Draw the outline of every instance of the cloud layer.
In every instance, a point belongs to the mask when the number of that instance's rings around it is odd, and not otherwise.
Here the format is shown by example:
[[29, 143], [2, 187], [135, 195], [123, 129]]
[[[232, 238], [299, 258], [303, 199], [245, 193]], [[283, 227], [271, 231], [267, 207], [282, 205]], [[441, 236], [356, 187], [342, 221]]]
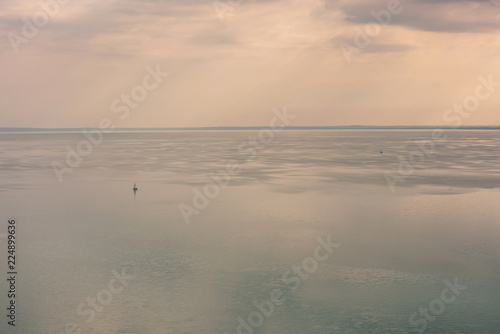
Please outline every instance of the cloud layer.
[[[93, 0], [72, 1], [54, 7], [56, 0], [42, 0], [54, 13], [32, 38], [18, 45], [19, 53], [13, 52], [12, 33], [23, 38], [23, 26], [42, 10], [40, 2], [5, 0], [0, 3], [0, 80], [2, 108], [0, 126], [78, 127], [93, 126], [112, 112], [111, 103], [140, 83], [146, 67], [158, 64], [172, 75], [118, 126], [218, 126], [267, 124], [272, 108], [286, 105], [298, 115], [295, 125], [388, 124], [443, 124], [444, 111], [473, 92], [478, 76], [492, 74], [500, 81], [498, 53], [499, 44], [500, 8], [498, 1], [401, 0], [402, 12], [392, 16], [389, 24], [378, 27], [378, 33], [369, 35], [360, 49], [355, 40], [369, 28], [376, 29], [374, 14], [386, 9], [391, 1], [369, 0], [339, 1], [327, 0], [248, 0], [226, 2], [222, 20], [210, 0], [116, 0], [104, 2]], [[466, 120], [470, 124], [499, 124], [500, 91], [482, 104], [480, 111]], [[348, 63], [341, 47], [342, 43], [357, 48]]]
[[[427, 0], [392, 0], [401, 3], [402, 12], [392, 17], [391, 24], [409, 28], [421, 31], [440, 32], [459, 33], [475, 33], [494, 32], [500, 30], [500, 2], [494, 2], [490, 0], [439, 0], [435, 1]], [[375, 9], [381, 5], [381, 1], [369, 1], [357, 2], [353, 1], [340, 7], [346, 16], [346, 21], [355, 24], [364, 24], [375, 20], [371, 11], [378, 12], [386, 8]]]

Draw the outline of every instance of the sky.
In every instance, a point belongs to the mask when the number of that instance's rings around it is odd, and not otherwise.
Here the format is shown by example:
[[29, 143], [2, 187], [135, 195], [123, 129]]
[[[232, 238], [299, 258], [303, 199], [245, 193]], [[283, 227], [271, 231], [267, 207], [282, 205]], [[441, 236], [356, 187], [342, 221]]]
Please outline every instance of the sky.
[[116, 127], [266, 126], [274, 116], [273, 109], [286, 110], [295, 116], [291, 126], [375, 125], [500, 125], [500, 0], [190, 0], [0, 0], [0, 127], [98, 127], [102, 119], [110, 119]]

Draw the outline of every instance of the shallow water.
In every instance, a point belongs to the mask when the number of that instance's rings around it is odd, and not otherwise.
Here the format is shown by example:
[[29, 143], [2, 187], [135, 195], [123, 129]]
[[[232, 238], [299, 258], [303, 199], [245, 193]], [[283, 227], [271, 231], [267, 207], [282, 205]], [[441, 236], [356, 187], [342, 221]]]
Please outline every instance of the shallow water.
[[[424, 331], [430, 333], [498, 333], [500, 325], [500, 144], [497, 131], [445, 131], [447, 138], [434, 141], [431, 150], [432, 131], [392, 130], [283, 131], [253, 153], [244, 144], [260, 130], [240, 131], [190, 131], [110, 133], [59, 182], [51, 165], [55, 160], [65, 165], [66, 145], [74, 149], [85, 137], [80, 133], [42, 133], [0, 134], [0, 233], [7, 233], [7, 219], [17, 219], [17, 316], [15, 329], [8, 325], [5, 315], [0, 323], [0, 333], [65, 333], [65, 325], [87, 333], [238, 333], [238, 316], [259, 326], [240, 327], [239, 333], [415, 333]], [[221, 174], [229, 162], [241, 168], [223, 189], [210, 188], [217, 193], [186, 223], [179, 209], [180, 204], [192, 206], [194, 194], [213, 182], [210, 174]], [[318, 238], [328, 238], [341, 245], [304, 278], [291, 273], [299, 287], [283, 279], [288, 270], [314, 256]], [[260, 320], [255, 304], [264, 304], [278, 288], [286, 299]], [[456, 279], [463, 288], [451, 303], [439, 303], [444, 288]], [[431, 304], [437, 315], [416, 316], [417, 325], [409, 324], [410, 315]], [[115, 293], [110, 292], [110, 281], [116, 278], [112, 271], [131, 275], [121, 290], [119, 281], [114, 280]], [[6, 238], [0, 242], [1, 271], [6, 274]], [[7, 307], [7, 281], [2, 279], [0, 305]], [[392, 190], [386, 181], [386, 173], [402, 177]], [[414, 163], [409, 173], [401, 164], [412, 156]], [[417, 142], [429, 145], [423, 156]], [[87, 298], [97, 300], [95, 307], [89, 306]], [[139, 189], [135, 197], [132, 188], [135, 181]]]

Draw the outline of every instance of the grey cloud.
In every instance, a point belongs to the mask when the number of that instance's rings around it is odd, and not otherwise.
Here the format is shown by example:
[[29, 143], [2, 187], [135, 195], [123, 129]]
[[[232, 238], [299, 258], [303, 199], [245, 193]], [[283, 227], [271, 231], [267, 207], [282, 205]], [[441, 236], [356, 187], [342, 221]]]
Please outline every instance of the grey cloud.
[[238, 44], [236, 37], [230, 34], [226, 33], [217, 33], [213, 32], [215, 33], [205, 33], [192, 37], [190, 40], [196, 44]]
[[[436, 32], [463, 33], [461, 32], [477, 33], [492, 32], [500, 29], [500, 20], [497, 18], [500, 13], [500, 6], [490, 0], [416, 0], [412, 1], [401, 1], [404, 10], [399, 14], [392, 15], [390, 24], [401, 26], [423, 31]], [[347, 4], [340, 7], [345, 16], [345, 21], [355, 24], [365, 24], [375, 20], [371, 13], [373, 11], [378, 12], [387, 8], [387, 1], [370, 1], [353, 4]], [[326, 0], [326, 4], [332, 8], [334, 2]], [[471, 4], [476, 4], [478, 8], [471, 8]]]
[[414, 2], [427, 3], [435, 4], [436, 3], [453, 3], [468, 2], [487, 3], [493, 3], [493, 1], [491, 0], [414, 0]]
[[381, 53], [400, 52], [405, 52], [414, 49], [414, 47], [409, 45], [401, 44], [378, 44], [372, 43], [365, 48], [364, 47], [363, 52], [368, 53]]
[[[402, 43], [378, 43], [372, 42], [362, 49], [362, 53], [387, 53], [406, 52], [415, 49], [415, 47], [411, 45]], [[352, 36], [342, 35], [343, 36], [338, 36], [332, 39], [331, 41], [334, 46], [339, 46], [341, 42], [352, 43]]]
[[[159, 16], [167, 18], [175, 18], [179, 19], [188, 18], [195, 18], [202, 14], [206, 9], [207, 3], [200, 0], [185, 0], [181, 1], [177, 0], [123, 0], [118, 2], [90, 4], [87, 7], [87, 11], [78, 17], [74, 17], [71, 21], [61, 22], [54, 20], [50, 21], [48, 25], [42, 28], [45, 30], [59, 30], [63, 28], [68, 28], [85, 26], [91, 32], [97, 28], [102, 28], [112, 26], [118, 27], [136, 23], [138, 17], [145, 16]], [[0, 23], [1, 30], [19, 30], [23, 25], [21, 18], [25, 15], [3, 14]], [[62, 13], [69, 4], [59, 8]], [[134, 20], [127, 20], [130, 18], [134, 18]]]
[[[212, 11], [211, 4], [201, 0], [124, 0], [114, 2], [92, 3], [87, 5], [85, 11], [76, 15], [69, 20], [52, 19], [47, 25], [40, 29], [40, 34], [53, 42], [51, 48], [59, 48], [62, 41], [66, 52], [79, 52], [86, 49], [82, 46], [97, 36], [108, 35], [117, 35], [129, 34], [130, 40], [136, 42], [129, 45], [122, 39], [118, 40], [115, 49], [119, 49], [126, 53], [141, 52], [138, 48], [142, 47], [136, 41], [145, 38], [167, 38], [174, 35], [170, 31], [173, 22], [181, 22], [185, 25], [202, 22], [207, 19], [206, 13]], [[10, 32], [20, 34], [23, 26], [22, 15], [13, 12], [4, 14], [0, 22], [0, 34], [5, 36]], [[221, 38], [218, 42], [217, 38], [212, 38], [213, 43], [229, 42], [228, 38]], [[189, 41], [191, 36], [177, 36]], [[69, 4], [60, 8], [61, 12], [65, 10], [65, 6], [71, 6]], [[4, 43], [7, 49], [11, 47], [5, 43], [6, 37]], [[211, 41], [207, 37], [206, 44]], [[213, 21], [217, 20], [214, 13]], [[191, 34], [196, 34], [195, 28]]]

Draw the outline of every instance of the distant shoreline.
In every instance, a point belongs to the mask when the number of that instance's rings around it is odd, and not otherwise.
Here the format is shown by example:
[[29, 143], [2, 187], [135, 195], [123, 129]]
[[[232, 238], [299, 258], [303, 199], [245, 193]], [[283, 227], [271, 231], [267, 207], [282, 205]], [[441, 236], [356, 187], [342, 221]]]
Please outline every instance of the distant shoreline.
[[[459, 127], [449, 126], [369, 126], [351, 125], [353, 126], [292, 126], [284, 128], [283, 130], [432, 130], [436, 129], [449, 130], [500, 130], [500, 125], [492, 126], [461, 126]], [[224, 131], [247, 130], [259, 130], [269, 128], [264, 126], [252, 126], [248, 127], [189, 127], [167, 128], [117, 128], [113, 130], [105, 130], [104, 132], [110, 133], [117, 132], [154, 132], [177, 131]], [[39, 132], [80, 132], [84, 130], [98, 130], [95, 128], [31, 128], [9, 127], [0, 127], [0, 133], [16, 133]]]

